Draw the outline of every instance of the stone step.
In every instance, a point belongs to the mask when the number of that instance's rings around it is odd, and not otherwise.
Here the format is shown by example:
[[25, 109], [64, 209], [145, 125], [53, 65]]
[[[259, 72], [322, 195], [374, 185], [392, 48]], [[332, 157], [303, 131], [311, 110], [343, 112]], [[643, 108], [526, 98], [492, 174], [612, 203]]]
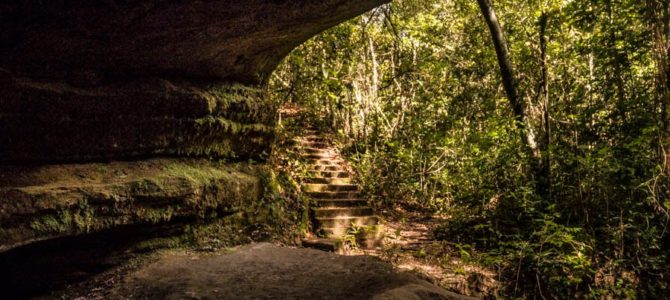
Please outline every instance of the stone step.
[[328, 142], [328, 139], [320, 135], [304, 135], [300, 138], [304, 141], [313, 142]]
[[352, 179], [348, 177], [344, 178], [336, 178], [316, 177], [306, 177], [308, 178], [303, 178], [303, 182], [306, 183], [330, 184], [351, 184], [352, 180]]
[[302, 140], [302, 141], [297, 142], [302, 146], [302, 149], [307, 148], [319, 148], [326, 149], [331, 147], [332, 146], [328, 143], [324, 142], [315, 142]]
[[344, 160], [336, 159], [325, 159], [321, 160], [310, 160], [309, 163], [314, 166], [328, 167], [333, 166], [342, 168], [344, 164]]
[[327, 154], [334, 155], [339, 155], [336, 151], [331, 148], [319, 147], [303, 147], [302, 149], [305, 153], [312, 154], [323, 155]]
[[350, 228], [352, 227], [335, 227], [333, 228], [319, 228], [317, 234], [322, 236], [334, 238], [339, 238], [343, 236], [348, 235], [350, 232]]
[[333, 160], [342, 161], [342, 159], [338, 154], [330, 153], [308, 153], [310, 154], [303, 155], [304, 158], [315, 161], [324, 160]]
[[374, 225], [370, 226], [367, 226], [363, 229], [355, 231], [350, 227], [324, 227], [319, 229], [318, 233], [326, 237], [336, 238], [340, 238], [346, 235], [355, 235], [358, 241], [368, 240], [372, 240], [379, 241], [383, 239], [384, 233], [382, 225]]
[[307, 148], [328, 148], [332, 146], [328, 141], [324, 140], [314, 140], [302, 138], [297, 138], [290, 140], [292, 141], [297, 145], [299, 145], [302, 149]]
[[318, 208], [314, 209], [315, 216], [318, 218], [325, 218], [327, 217], [331, 218], [340, 217], [362, 217], [371, 216], [373, 212], [371, 207], [362, 206], [360, 207], [342, 207], [322, 208]]
[[345, 170], [346, 162], [324, 136], [319, 135], [318, 131], [309, 128], [300, 139], [302, 158], [311, 163], [310, 169], [311, 173], [308, 177], [303, 178], [302, 191], [316, 202], [313, 211], [316, 220], [315, 229], [320, 236], [332, 237], [328, 238], [307, 239], [303, 240], [303, 246], [329, 251], [338, 251], [342, 249], [341, 238], [351, 233], [356, 235], [356, 241], [364, 247], [379, 245], [377, 225], [379, 221], [365, 199], [360, 198], [360, 186], [352, 183], [350, 176]]
[[358, 191], [360, 186], [353, 184], [328, 184], [310, 183], [306, 183], [301, 186], [303, 192], [335, 192], [354, 191]]
[[342, 170], [324, 170], [322, 171], [315, 171], [311, 174], [315, 175], [315, 177], [332, 178], [349, 178], [349, 173]]
[[308, 154], [302, 155], [303, 158], [313, 162], [317, 162], [322, 160], [327, 161], [337, 161], [341, 162], [344, 161], [339, 155], [335, 154], [321, 154], [311, 153], [313, 154]]
[[302, 151], [308, 154], [324, 154], [339, 155], [341, 154], [334, 149], [336, 148], [330, 147], [320, 147], [302, 146]]
[[306, 192], [307, 195], [312, 198], [317, 200], [322, 199], [349, 199], [360, 198], [360, 192], [356, 191], [339, 191], [333, 192], [324, 191], [320, 192]]
[[325, 171], [328, 172], [343, 172], [344, 170], [341, 166], [333, 165], [327, 165], [329, 166], [321, 165], [314, 165], [310, 167], [311, 172], [312, 171], [321, 172]]
[[362, 217], [336, 217], [332, 218], [328, 217], [317, 217], [316, 220], [320, 228], [350, 227], [348, 226], [358, 227], [369, 226], [378, 224], [378, 218], [375, 216], [366, 216]]
[[370, 249], [381, 246], [383, 242], [385, 235], [384, 225], [378, 224], [373, 226], [368, 226], [359, 231], [356, 235], [357, 241], [359, 247]]
[[307, 160], [307, 163], [311, 166], [329, 167], [333, 166], [343, 168], [341, 167], [346, 165], [345, 164], [344, 160], [340, 159], [337, 159], [328, 158], [324, 159], [311, 159]]
[[341, 158], [340, 154], [334, 153], [330, 151], [326, 150], [324, 150], [320, 152], [308, 152], [304, 151], [305, 153], [301, 155], [305, 158], [312, 160], [327, 159], [341, 159]]
[[312, 248], [325, 251], [337, 252], [341, 249], [342, 245], [340, 241], [336, 239], [320, 238], [307, 238], [302, 240], [302, 246], [308, 248]]
[[318, 207], [347, 207], [366, 206], [368, 205], [367, 201], [363, 199], [324, 199], [316, 201], [318, 203], [316, 203]]

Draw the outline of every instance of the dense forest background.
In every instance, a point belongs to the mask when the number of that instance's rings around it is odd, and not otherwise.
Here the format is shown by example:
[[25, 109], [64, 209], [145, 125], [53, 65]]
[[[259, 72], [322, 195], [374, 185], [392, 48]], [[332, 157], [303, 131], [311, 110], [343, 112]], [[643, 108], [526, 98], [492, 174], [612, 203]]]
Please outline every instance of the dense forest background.
[[279, 100], [299, 103], [313, 112], [323, 127], [336, 132], [370, 196], [381, 206], [403, 205], [418, 211], [448, 215], [435, 235], [460, 248], [468, 259], [495, 270], [504, 286], [499, 295], [505, 298], [667, 298], [670, 276], [669, 200], [668, 129], [670, 25], [668, 0], [622, 0], [522, 1], [498, 0], [492, 3], [509, 49], [513, 80], [518, 99], [515, 104], [504, 86], [491, 33], [479, 5], [489, 1], [441, 0], [397, 0], [388, 5], [325, 32], [295, 50], [278, 69], [270, 83]]

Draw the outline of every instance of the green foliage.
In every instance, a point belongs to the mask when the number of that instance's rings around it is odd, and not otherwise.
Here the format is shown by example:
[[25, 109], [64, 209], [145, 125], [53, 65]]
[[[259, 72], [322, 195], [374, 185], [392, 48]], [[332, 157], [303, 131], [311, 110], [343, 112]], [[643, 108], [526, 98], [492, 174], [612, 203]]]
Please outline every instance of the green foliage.
[[81, 200], [71, 209], [58, 211], [53, 214], [48, 214], [33, 221], [28, 225], [31, 229], [37, 232], [51, 234], [59, 234], [71, 232], [84, 233], [92, 230], [95, 224], [94, 219], [95, 215], [85, 200]]
[[[659, 19], [651, 19], [653, 3], [669, 6], [661, 1], [495, 1], [494, 6], [505, 31], [530, 126], [535, 129], [550, 176], [548, 194], [539, 194], [530, 159], [526, 156], [501, 85], [496, 58], [489, 33], [475, 1], [399, 0], [327, 31], [295, 50], [278, 69], [271, 83], [279, 98], [295, 102], [312, 111], [317, 122], [339, 135], [367, 193], [380, 205], [403, 205], [451, 214], [451, 218], [435, 235], [459, 245], [464, 260], [481, 257], [480, 263], [498, 269], [505, 284], [505, 297], [546, 298], [659, 298], [668, 294], [669, 247], [667, 228], [670, 207], [666, 159], [668, 130], [667, 97], [663, 96], [662, 55], [654, 51], [654, 26], [670, 28]], [[546, 16], [546, 60], [542, 60], [540, 44], [540, 17]], [[541, 84], [548, 82], [547, 98], [544, 102]], [[548, 72], [545, 79], [541, 71], [544, 63]]]

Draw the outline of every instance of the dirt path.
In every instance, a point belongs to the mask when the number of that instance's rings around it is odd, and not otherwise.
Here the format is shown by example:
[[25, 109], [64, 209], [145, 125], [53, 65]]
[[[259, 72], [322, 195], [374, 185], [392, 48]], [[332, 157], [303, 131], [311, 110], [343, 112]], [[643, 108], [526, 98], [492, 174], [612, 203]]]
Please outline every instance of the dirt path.
[[379, 249], [351, 251], [349, 255], [357, 255], [364, 254], [378, 257], [394, 266], [397, 270], [412, 272], [430, 282], [460, 294], [474, 296], [480, 298], [495, 295], [498, 286], [495, 272], [483, 268], [465, 260], [460, 250], [452, 244], [437, 240], [433, 235], [434, 229], [445, 222], [444, 218], [427, 213], [423, 213], [396, 208], [393, 212], [385, 211], [385, 238], [383, 244]]
[[157, 260], [130, 273], [108, 293], [97, 295], [106, 299], [469, 299], [444, 290], [410, 274], [397, 272], [388, 264], [376, 258], [367, 256], [342, 256], [317, 250], [280, 247], [265, 243], [240, 247], [228, 252], [210, 254], [169, 251], [162, 254]]
[[[401, 204], [392, 209], [385, 207], [377, 207], [373, 210], [364, 208], [374, 205], [359, 192], [361, 188], [356, 183], [354, 172], [341, 155], [337, 145], [332, 143], [336, 138], [312, 128], [302, 109], [297, 106], [285, 106], [281, 114], [287, 119], [292, 119], [301, 125], [287, 127], [296, 144], [304, 146], [302, 155], [309, 162], [313, 163], [312, 170], [320, 171], [321, 174], [304, 179], [303, 191], [314, 199], [317, 204], [328, 203], [329, 208], [336, 207], [341, 214], [336, 216], [347, 220], [344, 226], [333, 226], [319, 222], [319, 204], [316, 210], [317, 214], [315, 232], [321, 231], [321, 236], [340, 238], [345, 234], [350, 234], [351, 220], [359, 221], [351, 216], [360, 216], [371, 217], [374, 210], [374, 224], [378, 224], [378, 216], [383, 216], [382, 226], [377, 226], [371, 244], [356, 238], [355, 246], [348, 241], [338, 248], [321, 239], [303, 241], [303, 245], [324, 249], [334, 249], [345, 255], [368, 255], [378, 257], [390, 264], [397, 270], [412, 272], [439, 286], [461, 294], [475, 296], [480, 298], [495, 295], [497, 288], [496, 273], [463, 259], [463, 255], [456, 246], [436, 239], [433, 235], [434, 229], [446, 222], [444, 218], [425, 211], [420, 212], [415, 209], [403, 209]], [[340, 200], [331, 199], [332, 195], [321, 190], [316, 193], [310, 193], [313, 183], [330, 184], [323, 186], [328, 188], [355, 187], [355, 192], [344, 193]], [[357, 211], [350, 210], [351, 206], [365, 209]], [[336, 164], [331, 161], [345, 161]], [[359, 223], [365, 224], [362, 217]], [[336, 210], [332, 210], [324, 212], [332, 213]], [[297, 122], [301, 117], [303, 121]], [[338, 227], [336, 232], [333, 227]], [[382, 242], [377, 241], [382, 237]]]

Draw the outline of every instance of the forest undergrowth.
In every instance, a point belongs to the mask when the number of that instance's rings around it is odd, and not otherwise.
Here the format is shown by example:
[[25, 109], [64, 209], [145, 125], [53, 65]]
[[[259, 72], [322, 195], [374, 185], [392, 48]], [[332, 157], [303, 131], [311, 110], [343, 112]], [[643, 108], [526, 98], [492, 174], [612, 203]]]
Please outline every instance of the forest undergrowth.
[[443, 216], [430, 232], [435, 239], [450, 245], [461, 257], [494, 273], [500, 287], [494, 296], [501, 298], [560, 299], [663, 299], [670, 291], [670, 254], [668, 185], [670, 129], [668, 125], [670, 25], [669, 1], [488, 1], [399, 0], [329, 30], [298, 47], [279, 67], [271, 79], [271, 88], [277, 101], [297, 103], [312, 113], [321, 127], [334, 133], [369, 197], [379, 207], [405, 207], [412, 213]]

